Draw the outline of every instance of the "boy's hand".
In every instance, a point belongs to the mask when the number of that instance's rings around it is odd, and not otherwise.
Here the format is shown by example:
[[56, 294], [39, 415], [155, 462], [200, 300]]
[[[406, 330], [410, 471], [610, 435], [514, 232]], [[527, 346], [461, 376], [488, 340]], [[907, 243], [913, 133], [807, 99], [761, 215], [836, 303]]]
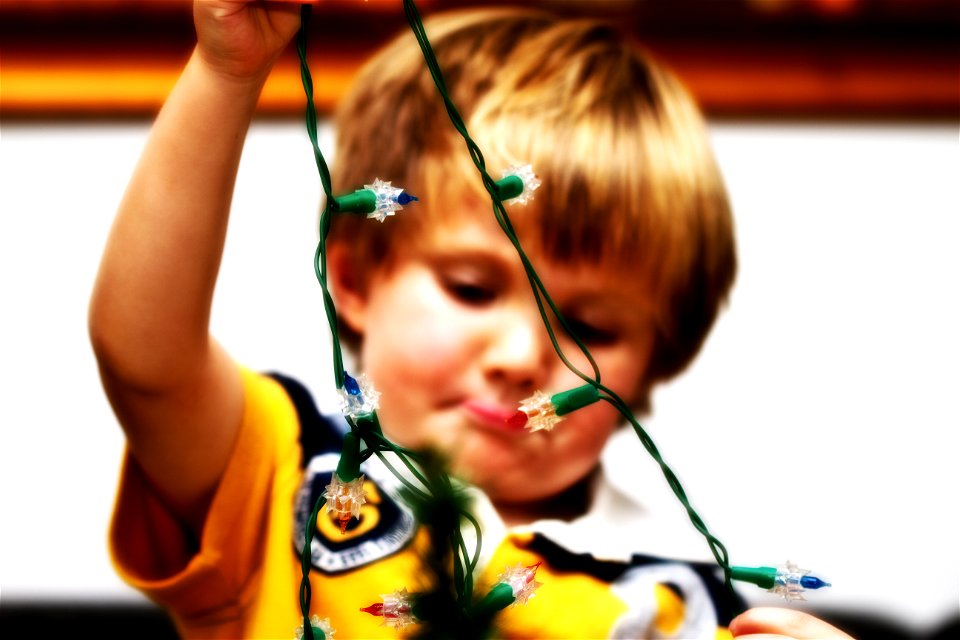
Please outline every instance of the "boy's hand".
[[743, 639], [750, 638], [779, 638], [810, 639], [843, 639], [852, 640], [851, 636], [831, 625], [809, 614], [795, 610], [783, 608], [753, 608], [732, 620], [728, 628], [734, 637]]
[[276, 59], [296, 33], [300, 25], [300, 5], [311, 1], [243, 0], [196, 0], [194, 4], [194, 19], [198, 40], [198, 51], [202, 60], [213, 70], [230, 79], [260, 81], [266, 76]]

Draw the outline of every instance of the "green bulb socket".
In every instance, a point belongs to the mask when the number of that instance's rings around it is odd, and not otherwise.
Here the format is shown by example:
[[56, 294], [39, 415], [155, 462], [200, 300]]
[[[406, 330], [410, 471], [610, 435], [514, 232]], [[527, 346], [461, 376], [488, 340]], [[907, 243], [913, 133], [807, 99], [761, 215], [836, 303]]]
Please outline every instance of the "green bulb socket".
[[511, 175], [503, 178], [495, 183], [497, 187], [498, 195], [502, 201], [505, 201], [517, 197], [523, 193], [524, 187], [523, 181], [519, 176]]
[[501, 610], [514, 603], [516, 599], [512, 589], [508, 584], [501, 582], [494, 586], [476, 606], [476, 613], [482, 616], [487, 616], [492, 617], [496, 612]]
[[350, 213], [362, 213], [366, 214], [373, 213], [376, 209], [377, 204], [376, 195], [372, 190], [366, 189], [360, 189], [352, 193], [337, 197], [335, 199], [338, 211]]
[[778, 569], [773, 567], [746, 567], [732, 566], [730, 575], [731, 579], [754, 584], [762, 588], [770, 589], [774, 587]]
[[376, 412], [371, 412], [373, 413], [362, 414], [356, 417], [355, 422], [358, 431], [362, 433], [374, 433], [382, 435], [382, 430]]
[[557, 416], [565, 415], [596, 402], [600, 399], [599, 390], [594, 386], [589, 383], [577, 388], [555, 394], [551, 398]]
[[352, 431], [345, 434], [340, 459], [336, 470], [336, 474], [342, 482], [350, 482], [357, 478], [360, 474], [360, 438]]

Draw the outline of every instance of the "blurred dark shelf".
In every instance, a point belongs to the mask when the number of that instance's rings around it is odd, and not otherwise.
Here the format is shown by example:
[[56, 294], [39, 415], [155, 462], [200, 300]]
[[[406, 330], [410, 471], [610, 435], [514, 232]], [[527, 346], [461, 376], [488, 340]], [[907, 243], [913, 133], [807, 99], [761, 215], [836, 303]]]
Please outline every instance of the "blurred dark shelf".
[[[958, 79], [960, 3], [950, 0], [530, 0], [521, 4], [568, 14], [590, 15], [610, 20], [631, 32], [683, 78], [709, 116], [792, 117], [956, 118], [960, 110]], [[0, 108], [4, 117], [140, 117], [155, 114], [192, 49], [194, 38], [190, 2], [161, 0], [3, 0], [0, 4], [0, 38], [3, 44], [0, 90]], [[318, 108], [330, 111], [364, 59], [393, 35], [407, 28], [399, 0], [324, 0], [311, 26], [311, 65], [317, 78]], [[303, 97], [293, 50], [281, 59], [261, 99], [260, 114], [300, 117]], [[424, 17], [440, 9], [516, 4], [491, 0], [419, 0]]]

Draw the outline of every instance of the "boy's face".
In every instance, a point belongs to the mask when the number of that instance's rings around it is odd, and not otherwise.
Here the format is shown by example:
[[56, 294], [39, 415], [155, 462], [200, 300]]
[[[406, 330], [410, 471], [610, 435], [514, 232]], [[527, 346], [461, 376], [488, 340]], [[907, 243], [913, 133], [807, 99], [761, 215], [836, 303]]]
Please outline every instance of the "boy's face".
[[[364, 291], [340, 299], [341, 317], [362, 335], [361, 370], [381, 393], [379, 414], [386, 436], [407, 449], [434, 446], [448, 456], [454, 472], [485, 490], [496, 503], [524, 503], [548, 498], [576, 483], [594, 468], [605, 442], [622, 419], [607, 402], [599, 402], [566, 416], [552, 432], [518, 432], [506, 427], [505, 419], [516, 412], [520, 401], [539, 390], [550, 394], [580, 386], [584, 382], [565, 367], [553, 349], [517, 253], [487, 210], [424, 229], [414, 246], [398, 247], [395, 261], [373, 273]], [[637, 274], [583, 264], [562, 264], [546, 261], [524, 242], [524, 247], [555, 303], [590, 350], [600, 368], [603, 383], [631, 403], [641, 385], [652, 350], [654, 331], [652, 302]], [[591, 367], [566, 335], [558, 336], [567, 357], [589, 376]]]

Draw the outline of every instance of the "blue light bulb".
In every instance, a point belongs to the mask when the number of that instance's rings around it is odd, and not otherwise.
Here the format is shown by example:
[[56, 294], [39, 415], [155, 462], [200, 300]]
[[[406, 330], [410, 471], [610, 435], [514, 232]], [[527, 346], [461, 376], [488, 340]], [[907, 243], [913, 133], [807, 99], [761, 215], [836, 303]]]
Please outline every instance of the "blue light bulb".
[[352, 377], [348, 374], [344, 372], [344, 388], [349, 395], [356, 396], [361, 396], [361, 390], [357, 380]]
[[807, 589], [818, 589], [822, 587], [827, 587], [831, 586], [830, 584], [813, 575], [805, 575], [800, 578], [800, 585]]

